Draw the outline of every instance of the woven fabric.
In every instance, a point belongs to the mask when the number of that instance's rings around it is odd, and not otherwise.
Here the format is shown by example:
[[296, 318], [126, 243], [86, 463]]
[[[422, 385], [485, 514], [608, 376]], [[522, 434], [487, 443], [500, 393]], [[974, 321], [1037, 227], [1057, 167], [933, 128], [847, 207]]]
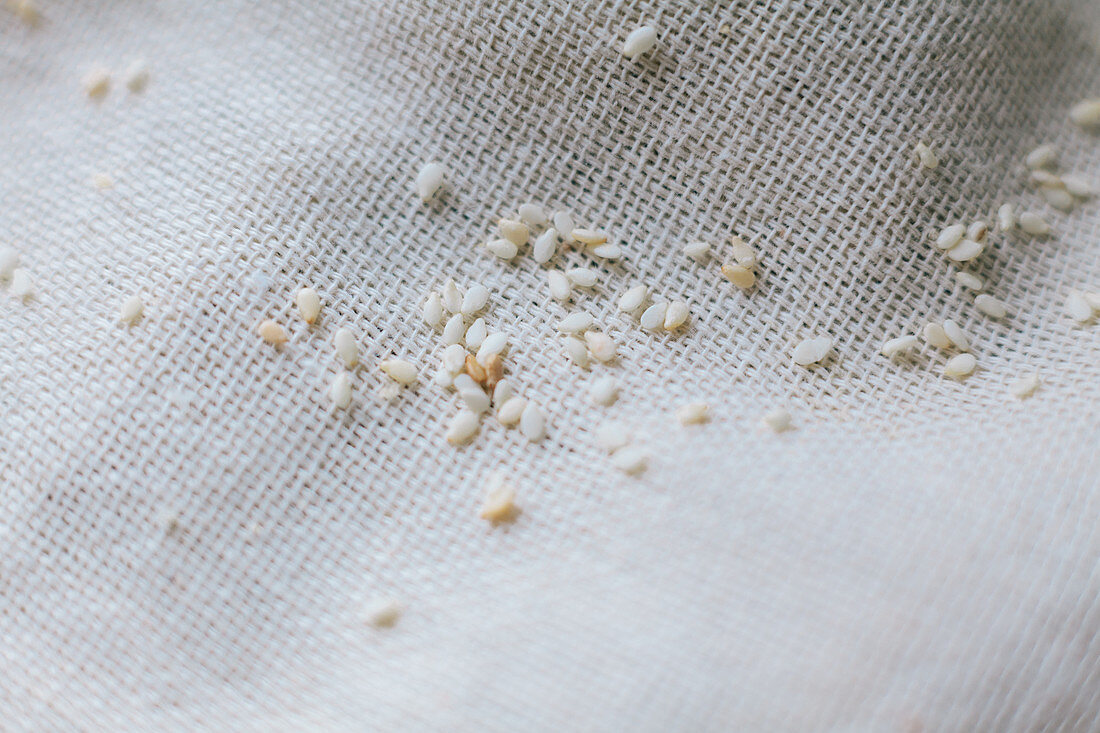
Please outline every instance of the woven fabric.
[[[1066, 214], [1050, 209], [1028, 184], [1022, 156], [1042, 141], [1058, 145], [1062, 167], [1100, 179], [1100, 141], [1066, 122], [1070, 105], [1100, 90], [1100, 12], [1090, 0], [614, 2], [513, 1], [42, 3], [38, 28], [0, 14], [0, 242], [16, 247], [38, 287], [26, 304], [0, 291], [0, 578], [0, 712], [8, 729], [1011, 731], [1095, 731], [1100, 714], [1100, 419], [1100, 325], [1076, 326], [1061, 310], [1070, 288], [1100, 290], [1100, 209], [1091, 201]], [[549, 413], [549, 437], [535, 446], [487, 417], [475, 442], [456, 450], [442, 440], [457, 399], [431, 383], [441, 341], [416, 315], [425, 294], [448, 278], [489, 286], [488, 327], [510, 334], [509, 379]], [[495, 220], [530, 199], [607, 229], [627, 254], [565, 308], [553, 300], [528, 250], [509, 265], [479, 249]], [[949, 221], [989, 218], [1004, 201], [1045, 214], [1054, 230], [1047, 239], [995, 232], [973, 270], [1012, 312], [1000, 322], [980, 314], [929, 237]], [[979, 370], [962, 383], [941, 376], [947, 355], [931, 348], [895, 363], [877, 354], [882, 340], [952, 317], [970, 333]], [[586, 308], [619, 344], [619, 363], [582, 370], [568, 364], [553, 325], [572, 308]], [[690, 304], [692, 320], [681, 334], [650, 335], [616, 309], [617, 295], [635, 283]], [[343, 324], [358, 331], [362, 350], [352, 410], [333, 415], [325, 390], [337, 371], [331, 336]], [[651, 459], [637, 479], [618, 473], [593, 439], [605, 419], [628, 424]], [[486, 476], [496, 468], [511, 474], [523, 514], [496, 528], [476, 517]], [[763, 255], [755, 290], [740, 293], [717, 273], [734, 231], [753, 241]], [[376, 362], [394, 354], [418, 364], [421, 384], [386, 402]], [[414, 172], [430, 159], [451, 169], [447, 191], [427, 207], [413, 193]], [[836, 354], [816, 369], [794, 366], [789, 352], [801, 338], [832, 335]], [[627, 32], [645, 21], [659, 28], [658, 47], [631, 64], [617, 52]], [[406, 609], [393, 629], [372, 629], [360, 610], [377, 597], [397, 597]], [[293, 312], [294, 292], [308, 282], [323, 296], [322, 318], [309, 328]], [[109, 95], [97, 104], [81, 93], [80, 76], [98, 64], [114, 71]], [[604, 374], [619, 379], [623, 397], [609, 409], [590, 404], [588, 385]], [[671, 411], [698, 398], [712, 404], [710, 423], [682, 428]], [[147, 61], [152, 81], [140, 95], [125, 90], [120, 71], [136, 57]], [[291, 342], [277, 351], [255, 337], [260, 319], [286, 323]], [[761, 429], [760, 415], [784, 404], [797, 428], [779, 436]], [[1037, 369], [1044, 383], [1031, 400], [1012, 399], [1007, 385]], [[117, 323], [120, 302], [137, 292], [147, 314], [131, 328]], [[714, 242], [716, 257], [694, 265], [679, 250], [696, 238]], [[933, 144], [941, 166], [922, 171], [910, 155], [918, 139]], [[592, 264], [571, 249], [549, 266]], [[100, 172], [116, 182], [104, 191], [89, 183]]]

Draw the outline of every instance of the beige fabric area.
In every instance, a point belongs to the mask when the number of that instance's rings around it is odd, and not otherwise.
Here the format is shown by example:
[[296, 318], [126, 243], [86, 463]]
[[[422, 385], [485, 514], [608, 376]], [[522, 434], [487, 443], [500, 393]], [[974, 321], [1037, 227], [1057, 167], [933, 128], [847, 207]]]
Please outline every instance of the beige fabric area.
[[[1100, 208], [1088, 201], [1068, 215], [1047, 208], [1027, 184], [1021, 157], [1041, 141], [1058, 144], [1063, 168], [1100, 177], [1100, 139], [1066, 123], [1069, 105], [1100, 90], [1097, 9], [1093, 2], [538, 2], [42, 2], [43, 24], [31, 30], [10, 13], [0, 14], [0, 242], [16, 246], [39, 288], [26, 305], [0, 291], [0, 545], [0, 712], [8, 729], [991, 731], [1095, 731], [1100, 713], [1100, 418], [1100, 325], [1077, 327], [1061, 311], [1070, 288], [1100, 289]], [[456, 399], [430, 383], [442, 347], [416, 314], [425, 293], [449, 276], [490, 286], [489, 328], [511, 334], [510, 378], [550, 413], [550, 436], [536, 446], [487, 418], [475, 443], [455, 450], [441, 439]], [[528, 251], [508, 265], [479, 250], [494, 220], [530, 198], [607, 228], [628, 254], [574, 301], [620, 342], [621, 362], [584, 371], [568, 365], [553, 325], [564, 315]], [[1006, 200], [1049, 216], [1053, 237], [996, 234], [974, 270], [1013, 312], [1001, 323], [979, 314], [928, 237], [947, 221], [988, 217]], [[980, 370], [963, 383], [941, 377], [945, 355], [930, 348], [895, 364], [877, 355], [881, 340], [951, 316], [970, 332]], [[635, 282], [691, 303], [691, 325], [679, 335], [649, 335], [615, 309], [616, 296]], [[324, 390], [336, 372], [331, 334], [345, 323], [360, 332], [363, 354], [352, 411], [332, 415]], [[606, 419], [628, 423], [652, 458], [641, 478], [623, 477], [594, 444], [593, 430]], [[523, 512], [514, 524], [493, 528], [476, 516], [485, 477], [496, 467], [512, 473]], [[764, 256], [754, 292], [737, 293], [716, 271], [732, 231], [754, 239]], [[384, 403], [376, 362], [393, 353], [420, 365], [422, 384]], [[412, 195], [415, 170], [433, 158], [452, 168], [449, 190], [429, 207]], [[791, 364], [792, 345], [819, 332], [836, 337], [836, 357], [814, 370]], [[642, 18], [660, 28], [658, 49], [631, 64], [616, 49]], [[392, 630], [370, 628], [360, 609], [379, 596], [400, 598], [406, 612]], [[291, 305], [300, 284], [313, 283], [325, 301], [320, 323], [306, 328]], [[81, 94], [80, 76], [95, 64], [114, 70], [111, 93], [98, 105]], [[589, 404], [587, 386], [607, 373], [620, 379], [624, 396], [610, 409]], [[671, 410], [700, 397], [713, 405], [711, 423], [682, 429]], [[148, 60], [152, 80], [143, 95], [126, 92], [119, 73], [134, 57]], [[292, 341], [279, 352], [259, 342], [255, 324], [270, 316], [287, 324]], [[798, 429], [778, 437], [760, 429], [761, 414], [788, 405]], [[1030, 401], [1012, 400], [1006, 386], [1035, 369], [1044, 385]], [[131, 328], [116, 323], [121, 301], [142, 293], [147, 315]], [[693, 265], [678, 250], [698, 237], [714, 242], [719, 257]], [[930, 173], [908, 157], [918, 139], [931, 141], [943, 164]], [[90, 185], [97, 172], [115, 178], [109, 191]], [[568, 250], [553, 267], [586, 262]]]

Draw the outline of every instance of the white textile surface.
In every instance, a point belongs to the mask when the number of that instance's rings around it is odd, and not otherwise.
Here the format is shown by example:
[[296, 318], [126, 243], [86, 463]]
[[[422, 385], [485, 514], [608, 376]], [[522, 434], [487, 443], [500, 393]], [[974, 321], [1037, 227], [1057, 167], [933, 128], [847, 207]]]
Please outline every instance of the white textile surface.
[[[14, 730], [919, 731], [1083, 731], [1100, 729], [1100, 324], [1077, 326], [1061, 309], [1071, 288], [1100, 291], [1100, 203], [1085, 200], [1070, 214], [1050, 209], [1028, 183], [1022, 156], [1043, 141], [1058, 145], [1061, 168], [1100, 178], [1100, 139], [1067, 123], [1070, 105], [1100, 91], [1100, 11], [1093, 0], [762, 0], [569, 3], [564, 0], [338, 1], [41, 0], [37, 28], [0, 12], [0, 244], [15, 247], [37, 288], [25, 304], [0, 288], [0, 720]], [[550, 415], [548, 439], [533, 445], [488, 417], [471, 445], [453, 449], [441, 437], [457, 399], [431, 383], [441, 341], [416, 315], [425, 294], [448, 278], [489, 286], [488, 328], [510, 333], [509, 378]], [[479, 248], [498, 218], [530, 199], [607, 229], [627, 254], [567, 308], [552, 300], [528, 249], [506, 264]], [[929, 237], [949, 221], [987, 218], [1004, 202], [1045, 214], [1054, 230], [1046, 239], [995, 231], [972, 270], [1011, 310], [1000, 322], [981, 314]], [[877, 353], [882, 340], [949, 317], [969, 331], [979, 367], [965, 382], [943, 378], [946, 354], [930, 347], [894, 363]], [[568, 364], [553, 325], [572, 308], [586, 308], [620, 345], [619, 363], [582, 370]], [[691, 305], [683, 333], [652, 335], [616, 309], [617, 295], [635, 282]], [[337, 370], [331, 335], [343, 324], [358, 331], [363, 355], [351, 411], [332, 414], [325, 391]], [[651, 463], [639, 478], [617, 472], [592, 436], [605, 419], [628, 423]], [[757, 288], [742, 294], [717, 273], [734, 231], [753, 241], [763, 255]], [[510, 473], [523, 514], [496, 528], [476, 516], [486, 476], [496, 468]], [[401, 355], [421, 368], [420, 384], [384, 402], [377, 361]], [[448, 165], [450, 185], [430, 206], [417, 201], [411, 179], [428, 159]], [[835, 355], [811, 370], [790, 362], [794, 343], [821, 332], [836, 338]], [[659, 28], [658, 47], [631, 64], [617, 52], [627, 32], [645, 21]], [[375, 629], [361, 618], [365, 603], [395, 597], [406, 610], [392, 629]], [[320, 321], [307, 327], [293, 309], [294, 292], [308, 282], [325, 300]], [[621, 381], [622, 399], [608, 409], [590, 404], [588, 386], [604, 374]], [[96, 65], [112, 70], [111, 91], [98, 103], [82, 93], [81, 76]], [[672, 410], [698, 398], [713, 406], [709, 424], [681, 428]], [[291, 342], [277, 351], [255, 336], [262, 318], [284, 322]], [[779, 436], [761, 429], [760, 416], [785, 404], [797, 428]], [[140, 57], [151, 71], [147, 90], [129, 93], [121, 71]], [[1037, 370], [1043, 385], [1031, 400], [1012, 399], [1007, 385]], [[119, 325], [118, 306], [136, 292], [147, 302], [143, 320]], [[715, 257], [695, 265], [679, 249], [696, 238], [714, 243]], [[942, 164], [922, 171], [910, 157], [918, 139], [931, 143]], [[549, 263], [558, 268], [593, 262], [572, 248]]]

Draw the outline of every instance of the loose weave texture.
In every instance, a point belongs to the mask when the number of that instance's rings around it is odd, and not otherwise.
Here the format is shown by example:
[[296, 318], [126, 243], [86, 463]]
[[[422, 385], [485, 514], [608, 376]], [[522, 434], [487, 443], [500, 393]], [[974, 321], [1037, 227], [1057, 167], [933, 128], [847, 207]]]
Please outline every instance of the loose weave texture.
[[[1067, 123], [1068, 107], [1100, 89], [1098, 11], [1094, 2], [561, 2], [42, 2], [38, 28], [0, 14], [0, 240], [17, 248], [38, 289], [26, 304], [0, 291], [0, 578], [0, 713], [8, 730], [402, 730], [1085, 731], [1100, 727], [1100, 417], [1100, 325], [1076, 326], [1061, 310], [1070, 288], [1100, 290], [1100, 208], [1088, 201], [1068, 215], [1049, 209], [1027, 184], [1022, 157], [1042, 141], [1058, 145], [1062, 167], [1100, 179], [1100, 139]], [[430, 383], [442, 344], [416, 315], [424, 295], [448, 278], [489, 285], [488, 326], [510, 334], [509, 379], [549, 413], [548, 439], [533, 446], [487, 417], [475, 442], [456, 450], [441, 438], [457, 399]], [[554, 302], [528, 248], [510, 265], [479, 249], [498, 218], [528, 199], [571, 209], [580, 221], [608, 229], [627, 254], [568, 307]], [[981, 315], [929, 240], [947, 222], [987, 217], [1004, 201], [1049, 217], [1052, 237], [991, 233], [989, 249], [971, 268], [1012, 311], [1002, 322]], [[877, 354], [881, 341], [949, 316], [969, 332], [980, 368], [964, 383], [941, 377], [947, 354], [930, 348], [894, 363]], [[568, 363], [553, 325], [572, 308], [588, 309], [621, 346], [619, 363], [583, 371]], [[676, 335], [644, 333], [614, 302], [633, 283], [691, 304], [690, 325]], [[337, 371], [331, 336], [341, 324], [357, 330], [363, 352], [351, 411], [332, 414], [325, 390]], [[593, 438], [605, 419], [628, 424], [651, 464], [637, 479], [616, 472]], [[485, 479], [496, 468], [511, 474], [523, 514], [498, 528], [476, 518]], [[753, 240], [763, 255], [755, 290], [742, 294], [718, 275], [733, 231]], [[418, 364], [421, 383], [384, 402], [377, 362], [393, 354]], [[414, 196], [414, 171], [434, 159], [452, 171], [444, 195], [427, 207]], [[835, 337], [835, 355], [816, 369], [793, 365], [791, 347], [817, 333]], [[644, 21], [659, 28], [657, 49], [630, 64], [617, 53], [624, 36]], [[372, 629], [360, 611], [378, 597], [396, 597], [406, 610], [393, 629]], [[319, 322], [308, 328], [292, 310], [295, 291], [311, 283], [325, 302]], [[81, 74], [100, 64], [114, 71], [109, 96], [95, 104], [81, 92]], [[587, 387], [604, 374], [620, 380], [623, 398], [609, 409], [590, 404]], [[128, 93], [119, 72], [135, 57], [147, 60], [152, 79], [144, 94]], [[681, 428], [672, 410], [700, 398], [713, 406], [709, 424]], [[291, 341], [277, 351], [255, 337], [260, 319], [283, 321]], [[797, 428], [780, 436], [762, 430], [759, 417], [785, 404]], [[1008, 396], [1008, 384], [1037, 369], [1043, 387], [1026, 402]], [[148, 303], [134, 327], [118, 324], [118, 306], [136, 292]], [[714, 259], [693, 265], [679, 249], [696, 238], [714, 242]], [[942, 160], [936, 171], [918, 169], [910, 152], [925, 139]], [[572, 249], [550, 262], [557, 269], [589, 262]], [[113, 176], [111, 190], [90, 185], [96, 173]]]

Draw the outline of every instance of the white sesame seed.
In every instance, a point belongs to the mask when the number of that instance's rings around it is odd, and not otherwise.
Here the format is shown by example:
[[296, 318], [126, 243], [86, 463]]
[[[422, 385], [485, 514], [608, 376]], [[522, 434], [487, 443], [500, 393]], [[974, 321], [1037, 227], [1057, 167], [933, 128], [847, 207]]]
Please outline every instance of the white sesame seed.
[[709, 404], [705, 402], [691, 402], [681, 406], [676, 410], [675, 415], [678, 421], [684, 426], [703, 423], [709, 420], [710, 412]]
[[494, 523], [507, 521], [515, 517], [516, 512], [514, 487], [507, 482], [503, 473], [495, 470], [490, 476], [486, 484], [483, 502], [479, 512], [479, 517]]
[[506, 239], [495, 239], [486, 243], [486, 249], [492, 254], [502, 260], [512, 260], [518, 253], [518, 248], [516, 244]]
[[571, 231], [572, 239], [589, 247], [594, 247], [606, 243], [608, 239], [607, 234], [601, 230], [595, 230], [583, 228], [577, 228]]
[[399, 359], [390, 359], [380, 363], [379, 368], [389, 377], [399, 384], [408, 385], [416, 381], [417, 377], [417, 370], [415, 366], [407, 361]]
[[988, 231], [988, 225], [983, 221], [973, 221], [966, 230], [966, 238], [980, 243], [985, 237]]
[[730, 237], [731, 247], [731, 252], [736, 263], [742, 267], [751, 269], [759, 263], [759, 258], [758, 254], [754, 248], [743, 240], [740, 236], [734, 235]]
[[19, 254], [13, 249], [9, 247], [0, 247], [0, 281], [5, 281], [10, 279], [15, 269], [19, 268]]
[[476, 351], [481, 345], [488, 335], [487, 326], [483, 318], [477, 318], [466, 331], [465, 336], [465, 342], [468, 349]]
[[500, 379], [493, 389], [492, 398], [492, 403], [498, 408], [514, 396], [514, 386], [506, 379]]
[[349, 369], [353, 368], [358, 362], [359, 356], [359, 351], [354, 333], [348, 327], [341, 327], [335, 333], [333, 339], [336, 354], [339, 360]]
[[106, 190], [114, 187], [114, 179], [109, 174], [100, 172], [93, 175], [92, 178], [92, 183], [95, 188], [99, 190]]
[[438, 386], [444, 389], [448, 389], [453, 387], [453, 374], [445, 367], [441, 367], [433, 374], [433, 382]]
[[948, 319], [943, 322], [942, 326], [945, 334], [957, 349], [964, 352], [971, 351], [970, 347], [969, 340], [964, 330], [956, 323], [952, 320]]
[[1018, 399], [1025, 399], [1032, 396], [1038, 390], [1041, 385], [1041, 381], [1038, 373], [1034, 373], [1022, 377], [1014, 381], [1009, 385], [1008, 390], [1011, 395]]
[[311, 324], [315, 322], [319, 314], [321, 307], [321, 302], [318, 294], [312, 287], [303, 287], [296, 295], [296, 304], [301, 316], [306, 323]]
[[608, 453], [611, 454], [624, 447], [630, 444], [631, 440], [630, 432], [626, 426], [620, 423], [611, 422], [607, 422], [600, 425], [595, 432], [595, 441], [598, 446]]
[[461, 290], [451, 277], [445, 283], [443, 287], [441, 300], [443, 308], [449, 313], [456, 314], [460, 312], [464, 296]]
[[710, 244], [706, 242], [698, 241], [687, 244], [683, 249], [683, 253], [690, 258], [699, 261], [703, 260], [708, 256], [710, 249]]
[[619, 393], [619, 386], [615, 379], [611, 377], [602, 377], [593, 382], [590, 388], [589, 393], [592, 402], [601, 406], [610, 406], [617, 400]]
[[530, 226], [535, 227], [544, 227], [548, 222], [547, 216], [543, 207], [536, 203], [529, 202], [520, 205], [518, 209], [518, 214], [519, 218]]
[[1044, 236], [1050, 232], [1050, 225], [1039, 215], [1031, 211], [1020, 213], [1018, 220], [1018, 224], [1023, 231], [1034, 236]]
[[640, 318], [640, 324], [642, 328], [649, 330], [663, 329], [665, 318], [669, 303], [662, 301], [653, 304], [646, 309], [642, 314]]
[[445, 438], [448, 443], [455, 445], [466, 443], [479, 432], [479, 414], [463, 409], [458, 412], [452, 419], [445, 434]]
[[441, 338], [442, 342], [446, 345], [460, 344], [462, 340], [466, 329], [462, 315], [457, 313], [448, 319], [444, 327]]
[[565, 275], [568, 279], [571, 285], [578, 287], [592, 287], [596, 285], [598, 277], [598, 273], [590, 268], [573, 268], [565, 272]]
[[780, 407], [767, 412], [762, 419], [763, 424], [775, 433], [782, 433], [792, 428], [792, 417], [789, 411], [784, 408]]
[[670, 303], [667, 307], [663, 324], [664, 328], [669, 331], [674, 330], [684, 325], [688, 318], [690, 313], [688, 305], [682, 301], [675, 301]]
[[1075, 124], [1084, 128], [1090, 128], [1100, 126], [1100, 98], [1090, 98], [1082, 101], [1073, 106], [1070, 111], [1069, 116], [1070, 120]]
[[587, 331], [584, 335], [586, 345], [592, 356], [599, 361], [605, 363], [613, 360], [616, 356], [616, 346], [613, 340], [603, 332], [597, 331]]
[[545, 435], [546, 427], [546, 417], [542, 410], [535, 404], [529, 402], [523, 410], [520, 420], [520, 431], [527, 440], [532, 443], [541, 441]]
[[421, 168], [416, 177], [416, 191], [421, 200], [426, 203], [434, 197], [443, 185], [448, 171], [440, 162], [429, 162]]
[[975, 301], [975, 306], [983, 313], [990, 317], [997, 319], [1007, 316], [1007, 309], [1004, 303], [992, 295], [982, 293], [976, 296]]
[[262, 340], [269, 344], [278, 346], [286, 343], [288, 339], [285, 331], [282, 326], [273, 320], [267, 319], [260, 323], [258, 329], [258, 333]]
[[474, 413], [481, 414], [489, 409], [491, 401], [489, 395], [478, 385], [471, 378], [467, 384], [465, 379], [460, 386], [459, 378], [468, 375], [462, 374], [455, 378], [455, 387], [466, 408]]
[[463, 372], [456, 375], [453, 380], [453, 385], [455, 389], [461, 393], [464, 390], [481, 390], [480, 386], [469, 373]]
[[1058, 154], [1057, 148], [1052, 144], [1041, 144], [1025, 156], [1025, 165], [1031, 170], [1052, 167], [1056, 165]]
[[498, 230], [502, 238], [511, 242], [518, 247], [523, 245], [527, 242], [530, 235], [529, 227], [521, 221], [503, 218], [498, 221]]
[[467, 353], [466, 349], [460, 344], [451, 344], [444, 349], [442, 357], [442, 366], [452, 375], [457, 374], [463, 371], [465, 364], [465, 360]]
[[441, 299], [438, 293], [433, 292], [429, 294], [422, 307], [422, 317], [425, 323], [430, 327], [437, 327], [442, 320], [443, 312], [443, 308]]
[[923, 327], [922, 334], [925, 341], [936, 348], [945, 349], [950, 349], [953, 345], [950, 339], [947, 335], [942, 325], [933, 322], [929, 322]]
[[803, 340], [792, 350], [792, 357], [795, 363], [801, 366], [807, 366], [821, 361], [829, 354], [833, 347], [833, 340], [827, 336], [820, 336]]
[[484, 366], [489, 358], [494, 355], [503, 353], [508, 348], [508, 337], [505, 333], [497, 332], [488, 335], [482, 341], [476, 352], [476, 360]]
[[1097, 190], [1090, 180], [1079, 174], [1070, 173], [1063, 176], [1062, 180], [1067, 192], [1076, 197], [1084, 199], [1091, 198], [1097, 194]]
[[24, 268], [18, 267], [13, 269], [11, 275], [10, 292], [12, 296], [19, 300], [24, 300], [28, 299], [33, 295], [34, 289], [34, 282], [28, 271]]
[[126, 299], [122, 304], [120, 310], [120, 321], [127, 324], [133, 324], [141, 318], [144, 310], [144, 304], [141, 296], [135, 294]]
[[970, 273], [962, 271], [955, 271], [954, 276], [956, 283], [963, 287], [977, 291], [981, 290], [984, 286], [982, 279]]
[[1086, 292], [1082, 294], [1094, 311], [1100, 312], [1100, 292]]
[[571, 296], [571, 284], [566, 275], [559, 271], [553, 270], [547, 271], [547, 280], [549, 287], [551, 297], [559, 301], [567, 301]]
[[95, 100], [100, 100], [106, 96], [110, 87], [110, 75], [108, 71], [102, 68], [95, 68], [90, 71], [83, 77], [82, 84], [84, 90], [88, 97]]
[[726, 279], [739, 288], [744, 289], [750, 289], [755, 283], [755, 276], [751, 269], [739, 264], [725, 264], [721, 266], [721, 273]]
[[133, 60], [126, 68], [123, 74], [125, 80], [125, 84], [129, 91], [133, 93], [140, 93], [145, 89], [149, 81], [150, 75], [147, 66], [143, 60]]
[[1076, 203], [1072, 195], [1066, 189], [1057, 189], [1043, 188], [1040, 193], [1050, 206], [1061, 211], [1066, 212], [1072, 211]]
[[351, 379], [347, 372], [340, 372], [333, 380], [330, 386], [329, 395], [335, 408], [340, 409], [346, 409], [350, 406], [352, 398], [352, 390]]
[[563, 342], [564, 350], [567, 356], [578, 366], [584, 368], [588, 366], [589, 360], [589, 355], [587, 350], [583, 341], [573, 336], [567, 336]]
[[536, 239], [532, 249], [532, 253], [533, 257], [538, 264], [544, 264], [550, 260], [554, 255], [557, 247], [558, 233], [555, 228], [551, 227], [541, 233]]
[[967, 228], [965, 225], [956, 223], [948, 226], [943, 229], [937, 237], [935, 244], [936, 248], [944, 251], [949, 250], [959, 244], [965, 236]]
[[983, 252], [985, 247], [983, 243], [968, 239], [963, 239], [960, 243], [947, 252], [948, 258], [956, 262], [965, 262], [973, 260]]
[[565, 242], [573, 242], [572, 233], [575, 228], [574, 221], [571, 213], [566, 210], [562, 210], [553, 214], [553, 226]]
[[513, 426], [519, 422], [524, 411], [527, 405], [527, 400], [519, 396], [513, 396], [503, 402], [499, 407], [497, 413], [498, 421], [505, 426]]
[[593, 324], [594, 320], [590, 313], [583, 311], [578, 311], [568, 315], [558, 323], [556, 327], [559, 332], [566, 333], [581, 333], [589, 329]]
[[998, 226], [1002, 232], [1007, 232], [1012, 230], [1015, 226], [1016, 221], [1014, 209], [1011, 204], [1006, 203], [999, 207], [997, 215]]
[[948, 360], [944, 368], [944, 375], [948, 377], [959, 379], [966, 377], [973, 373], [977, 364], [976, 358], [972, 354], [964, 353], [955, 356]]
[[887, 340], [882, 345], [880, 350], [883, 355], [888, 358], [893, 358], [918, 346], [918, 340], [916, 336], [907, 334]]
[[460, 312], [464, 315], [472, 315], [482, 310], [486, 305], [488, 301], [490, 293], [486, 287], [480, 284], [475, 284], [467, 290], [460, 306]]
[[633, 313], [641, 307], [647, 298], [648, 292], [647, 286], [643, 285], [638, 285], [628, 289], [620, 298], [618, 305], [619, 310], [628, 313]]
[[929, 145], [923, 142], [918, 142], [914, 150], [921, 166], [930, 170], [937, 168], [939, 164], [938, 158]]
[[366, 622], [373, 626], [380, 628], [393, 626], [399, 618], [403, 610], [401, 606], [396, 600], [389, 598], [379, 598], [369, 603], [363, 610], [363, 617]]
[[591, 254], [598, 258], [608, 260], [616, 260], [622, 257], [622, 250], [619, 245], [611, 244], [602, 244], [591, 249]]
[[648, 454], [641, 448], [633, 446], [627, 446], [618, 450], [611, 456], [610, 461], [614, 467], [628, 475], [635, 475], [641, 473], [646, 469], [648, 462]]
[[1029, 173], [1029, 182], [1039, 187], [1062, 189], [1064, 185], [1060, 177], [1048, 171], [1036, 170]]
[[1077, 323], [1082, 325], [1090, 321], [1094, 315], [1093, 308], [1085, 297], [1080, 291], [1072, 290], [1068, 295], [1064, 305], [1066, 313]]
[[642, 26], [630, 32], [626, 38], [621, 49], [621, 53], [631, 61], [654, 48], [657, 42], [657, 33], [655, 28], [651, 26]]

